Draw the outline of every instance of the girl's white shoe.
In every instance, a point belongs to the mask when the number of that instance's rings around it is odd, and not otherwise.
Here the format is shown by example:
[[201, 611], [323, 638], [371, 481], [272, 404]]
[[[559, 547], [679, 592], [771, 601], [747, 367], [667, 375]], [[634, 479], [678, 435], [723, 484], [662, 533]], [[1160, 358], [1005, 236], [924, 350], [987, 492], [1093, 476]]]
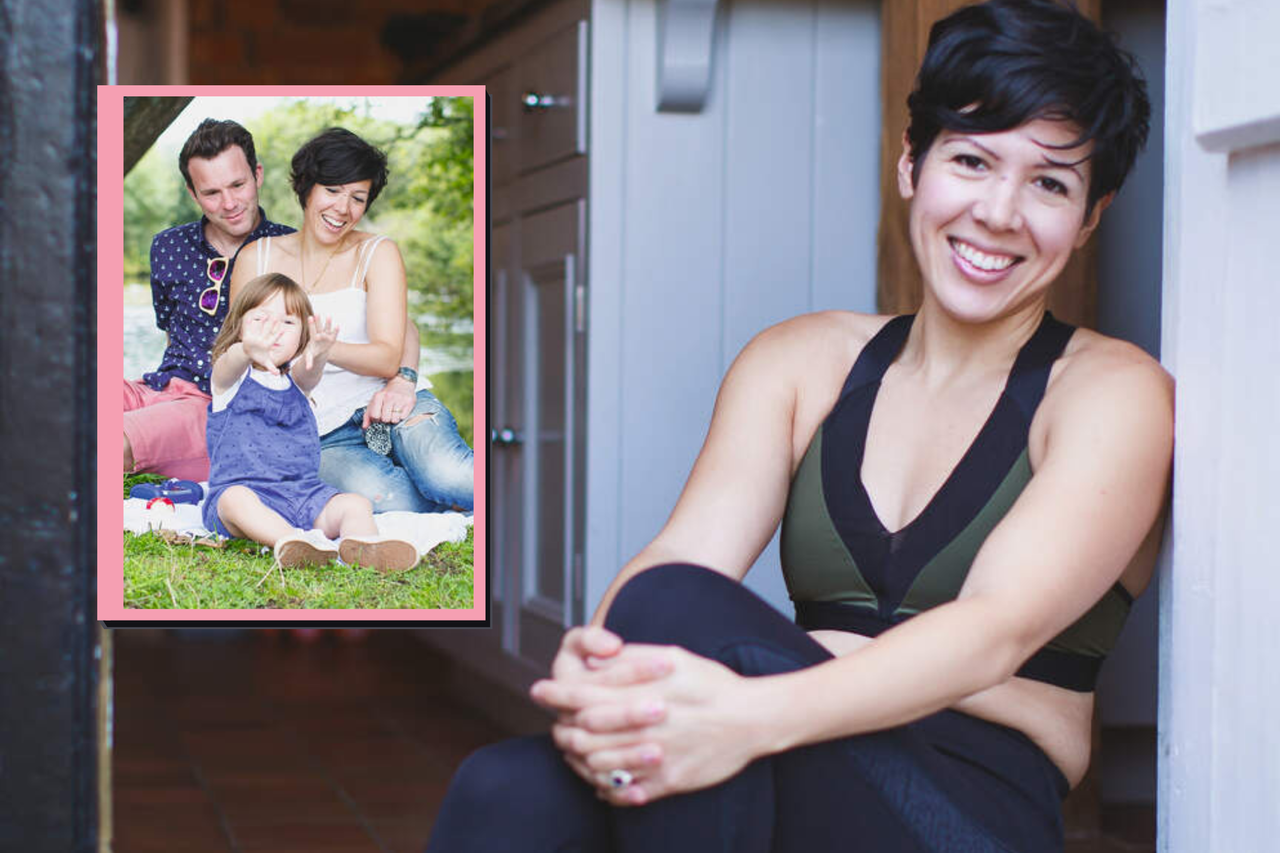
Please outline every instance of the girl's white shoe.
[[383, 572], [393, 572], [404, 571], [414, 568], [419, 560], [419, 555], [414, 545], [408, 541], [391, 537], [371, 534], [345, 537], [339, 542], [339, 553], [343, 562], [350, 565], [357, 564], [364, 567], [371, 567]]
[[284, 537], [277, 542], [274, 548], [274, 554], [277, 564], [286, 568], [326, 565], [339, 557], [339, 549], [318, 529], [304, 531], [297, 528], [294, 533]]

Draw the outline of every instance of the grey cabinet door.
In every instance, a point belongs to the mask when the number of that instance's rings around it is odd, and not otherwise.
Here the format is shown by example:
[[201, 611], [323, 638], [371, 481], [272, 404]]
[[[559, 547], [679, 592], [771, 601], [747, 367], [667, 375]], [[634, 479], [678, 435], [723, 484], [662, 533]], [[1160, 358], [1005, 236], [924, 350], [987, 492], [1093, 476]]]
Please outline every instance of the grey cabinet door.
[[585, 390], [585, 271], [587, 168], [586, 147], [588, 1], [562, 0], [547, 6], [444, 74], [450, 81], [484, 79], [490, 100], [491, 140], [490, 332], [488, 371], [491, 443], [487, 507], [490, 532], [488, 558], [493, 594], [493, 631], [477, 632], [463, 654], [491, 666], [500, 679], [515, 682], [549, 665], [566, 626], [583, 621], [582, 584]]
[[520, 538], [503, 543], [507, 553], [518, 547], [520, 555], [508, 565], [519, 565], [517, 641], [518, 654], [536, 662], [549, 662], [565, 626], [581, 620], [581, 569], [582, 359], [581, 355], [585, 202], [578, 200], [520, 219], [519, 260], [514, 280], [506, 282], [507, 320], [504, 343], [510, 372], [505, 381], [522, 385], [519, 393], [508, 392], [508, 399], [520, 401], [520, 431], [518, 488], [498, 495], [509, 521], [507, 529]]

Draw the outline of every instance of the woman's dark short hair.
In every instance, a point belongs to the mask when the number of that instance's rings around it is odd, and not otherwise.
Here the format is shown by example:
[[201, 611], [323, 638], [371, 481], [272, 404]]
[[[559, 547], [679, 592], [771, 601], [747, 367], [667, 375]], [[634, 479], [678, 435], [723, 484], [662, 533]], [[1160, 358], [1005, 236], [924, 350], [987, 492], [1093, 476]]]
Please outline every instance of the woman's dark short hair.
[[325, 130], [301, 146], [291, 161], [291, 183], [301, 206], [305, 208], [307, 198], [314, 185], [335, 186], [365, 180], [371, 181], [366, 210], [370, 208], [387, 181], [387, 159], [384, 153], [355, 134], [343, 128], [334, 127]]
[[993, 0], [961, 9], [932, 25], [928, 48], [908, 103], [910, 118], [907, 134], [913, 165], [913, 180], [917, 180], [924, 157], [942, 129], [965, 133], [986, 133], [1012, 129], [1034, 119], [1069, 120], [1081, 128], [1081, 135], [1064, 149], [1093, 141], [1091, 178], [1086, 208], [1122, 185], [1147, 137], [1151, 112], [1146, 87], [1134, 57], [1116, 45], [1114, 38], [1078, 12], [1073, 6], [1054, 0]]
[[253, 137], [243, 126], [232, 120], [217, 120], [206, 117], [187, 139], [179, 155], [179, 167], [188, 188], [195, 191], [189, 171], [190, 158], [213, 159], [231, 146], [239, 146], [243, 151], [251, 172], [256, 172], [257, 163]]

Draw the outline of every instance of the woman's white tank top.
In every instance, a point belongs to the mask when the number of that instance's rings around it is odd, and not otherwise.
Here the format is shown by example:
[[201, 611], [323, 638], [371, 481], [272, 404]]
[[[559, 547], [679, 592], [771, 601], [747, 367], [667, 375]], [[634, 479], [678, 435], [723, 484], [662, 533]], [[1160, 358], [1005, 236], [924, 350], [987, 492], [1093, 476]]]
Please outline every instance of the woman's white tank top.
[[[385, 386], [387, 380], [381, 377], [360, 375], [329, 362], [324, 367], [321, 379], [311, 393], [319, 434], [323, 436], [343, 425], [357, 409], [367, 405], [374, 394]], [[387, 237], [381, 235], [365, 240], [358, 248], [357, 262], [350, 286], [336, 291], [308, 295], [317, 317], [331, 316], [339, 326], [338, 341], [355, 344], [368, 344], [367, 315], [367, 295], [363, 286], [376, 246]], [[268, 272], [272, 237], [265, 236], [258, 252], [258, 275]]]

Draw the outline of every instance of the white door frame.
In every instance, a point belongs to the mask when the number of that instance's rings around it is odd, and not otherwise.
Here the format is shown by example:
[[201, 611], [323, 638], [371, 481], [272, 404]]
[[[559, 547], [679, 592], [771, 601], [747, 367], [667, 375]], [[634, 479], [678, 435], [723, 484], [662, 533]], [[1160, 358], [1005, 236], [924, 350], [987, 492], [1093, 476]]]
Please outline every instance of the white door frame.
[[1276, 734], [1280, 692], [1273, 685], [1280, 634], [1275, 613], [1280, 606], [1280, 556], [1273, 544], [1280, 529], [1280, 501], [1274, 493], [1280, 472], [1280, 284], [1274, 257], [1280, 249], [1280, 199], [1280, 157], [1280, 56], [1273, 40], [1280, 23], [1280, 5], [1273, 0], [1168, 0], [1165, 230], [1162, 353], [1178, 384], [1173, 516], [1160, 585], [1160, 653], [1158, 848], [1163, 853], [1226, 853], [1280, 849], [1280, 735]]

